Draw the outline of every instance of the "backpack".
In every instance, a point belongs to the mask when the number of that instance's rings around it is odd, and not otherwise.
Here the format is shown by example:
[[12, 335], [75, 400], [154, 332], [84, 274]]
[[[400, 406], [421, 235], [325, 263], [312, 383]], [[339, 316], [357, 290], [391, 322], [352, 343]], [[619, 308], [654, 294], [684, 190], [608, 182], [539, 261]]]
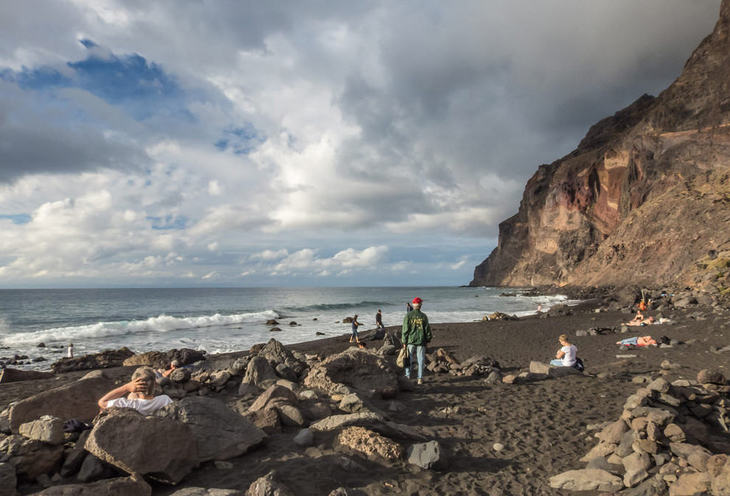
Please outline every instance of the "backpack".
[[581, 358], [577, 357], [574, 365], [573, 364], [573, 368], [577, 369], [578, 371], [583, 372], [584, 370], [584, 364]]

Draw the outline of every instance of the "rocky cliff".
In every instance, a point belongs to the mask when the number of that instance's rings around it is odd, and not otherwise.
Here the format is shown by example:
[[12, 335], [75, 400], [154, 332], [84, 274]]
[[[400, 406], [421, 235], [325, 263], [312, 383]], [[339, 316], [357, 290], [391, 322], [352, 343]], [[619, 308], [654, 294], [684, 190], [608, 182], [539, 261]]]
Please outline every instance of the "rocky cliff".
[[645, 95], [626, 108], [592, 126], [575, 151], [551, 164], [541, 166], [528, 182], [517, 214], [500, 224], [498, 245], [487, 259], [476, 267], [472, 285], [493, 285], [516, 286], [547, 284], [589, 286], [640, 284], [649, 285], [689, 285], [727, 292], [730, 282], [730, 0], [723, 0], [719, 20], [712, 34], [705, 38], [689, 59], [677, 80], [656, 98]]

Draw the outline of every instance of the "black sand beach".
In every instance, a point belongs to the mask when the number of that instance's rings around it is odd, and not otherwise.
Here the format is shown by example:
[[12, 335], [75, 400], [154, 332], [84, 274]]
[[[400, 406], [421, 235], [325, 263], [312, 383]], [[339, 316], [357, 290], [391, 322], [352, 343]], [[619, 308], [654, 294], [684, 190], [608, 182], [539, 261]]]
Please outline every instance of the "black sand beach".
[[[228, 488], [245, 491], [253, 481], [274, 469], [279, 480], [301, 495], [322, 495], [342, 486], [366, 494], [457, 494], [524, 495], [562, 494], [547, 484], [552, 475], [581, 466], [579, 459], [596, 443], [588, 426], [618, 419], [625, 399], [638, 388], [631, 378], [637, 375], [664, 376], [670, 379], [693, 378], [701, 368], [719, 368], [727, 375], [730, 353], [712, 351], [730, 344], [728, 311], [676, 312], [670, 324], [631, 328], [629, 333], [577, 337], [573, 338], [586, 365], [586, 375], [510, 384], [486, 385], [483, 377], [459, 377], [447, 374], [428, 374], [423, 385], [398, 393], [396, 400], [406, 405], [403, 411], [390, 413], [394, 421], [415, 427], [425, 438], [437, 440], [447, 455], [447, 466], [440, 470], [423, 470], [403, 462], [383, 464], [360, 458], [335, 444], [333, 435], [318, 435], [314, 446], [304, 449], [291, 442], [298, 429], [289, 427], [271, 435], [263, 447], [229, 461], [233, 464], [223, 470], [210, 463], [204, 464], [174, 487], [153, 483], [153, 494], [168, 495], [184, 487]], [[485, 355], [499, 361], [504, 375], [525, 370], [532, 360], [549, 361], [557, 348], [557, 336], [564, 333], [574, 337], [576, 331], [617, 326], [631, 315], [614, 312], [595, 312], [593, 305], [587, 304], [572, 309], [571, 315], [544, 318], [530, 317], [518, 320], [433, 325], [434, 338], [428, 350], [442, 347], [461, 361], [474, 355]], [[0, 409], [21, 398], [78, 378], [83, 372], [73, 372], [50, 379], [0, 385]], [[620, 338], [643, 334], [662, 335], [683, 342], [670, 348], [651, 348], [620, 351], [615, 342]], [[291, 349], [327, 356], [349, 348], [347, 336], [297, 344]], [[108, 374], [126, 380], [132, 368], [106, 369]], [[210, 357], [208, 366], [216, 367], [232, 360], [232, 356]], [[358, 461], [355, 467], [342, 467], [341, 456]], [[375, 406], [386, 411], [387, 400], [373, 399]], [[663, 371], [660, 365], [666, 359], [677, 367]], [[235, 391], [221, 396], [231, 403], [236, 401]], [[21, 488], [26, 495], [40, 488], [29, 486]], [[495, 442], [504, 447], [495, 451]], [[616, 355], [636, 355], [623, 359]]]

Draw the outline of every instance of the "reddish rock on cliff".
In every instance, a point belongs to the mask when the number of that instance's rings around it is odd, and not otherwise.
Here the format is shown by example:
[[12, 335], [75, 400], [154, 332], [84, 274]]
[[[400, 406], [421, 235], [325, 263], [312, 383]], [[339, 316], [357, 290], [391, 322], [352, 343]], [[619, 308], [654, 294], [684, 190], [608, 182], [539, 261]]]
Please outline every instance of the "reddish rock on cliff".
[[488, 258], [476, 268], [472, 285], [521, 285], [570, 284], [574, 285], [683, 284], [701, 285], [711, 290], [728, 292], [730, 269], [730, 0], [723, 0], [719, 20], [714, 30], [691, 55], [678, 79], [656, 98], [644, 95], [628, 107], [594, 125], [575, 151], [552, 164], [541, 166], [528, 182], [517, 214], [500, 224], [498, 245]]

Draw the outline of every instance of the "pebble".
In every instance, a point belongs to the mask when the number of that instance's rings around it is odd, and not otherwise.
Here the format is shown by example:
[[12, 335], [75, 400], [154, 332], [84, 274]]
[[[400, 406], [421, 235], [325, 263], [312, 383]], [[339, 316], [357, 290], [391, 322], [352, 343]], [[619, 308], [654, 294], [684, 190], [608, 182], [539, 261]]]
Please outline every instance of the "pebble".
[[500, 452], [504, 449], [504, 445], [500, 443], [494, 443], [493, 446], [493, 450], [496, 452]]

